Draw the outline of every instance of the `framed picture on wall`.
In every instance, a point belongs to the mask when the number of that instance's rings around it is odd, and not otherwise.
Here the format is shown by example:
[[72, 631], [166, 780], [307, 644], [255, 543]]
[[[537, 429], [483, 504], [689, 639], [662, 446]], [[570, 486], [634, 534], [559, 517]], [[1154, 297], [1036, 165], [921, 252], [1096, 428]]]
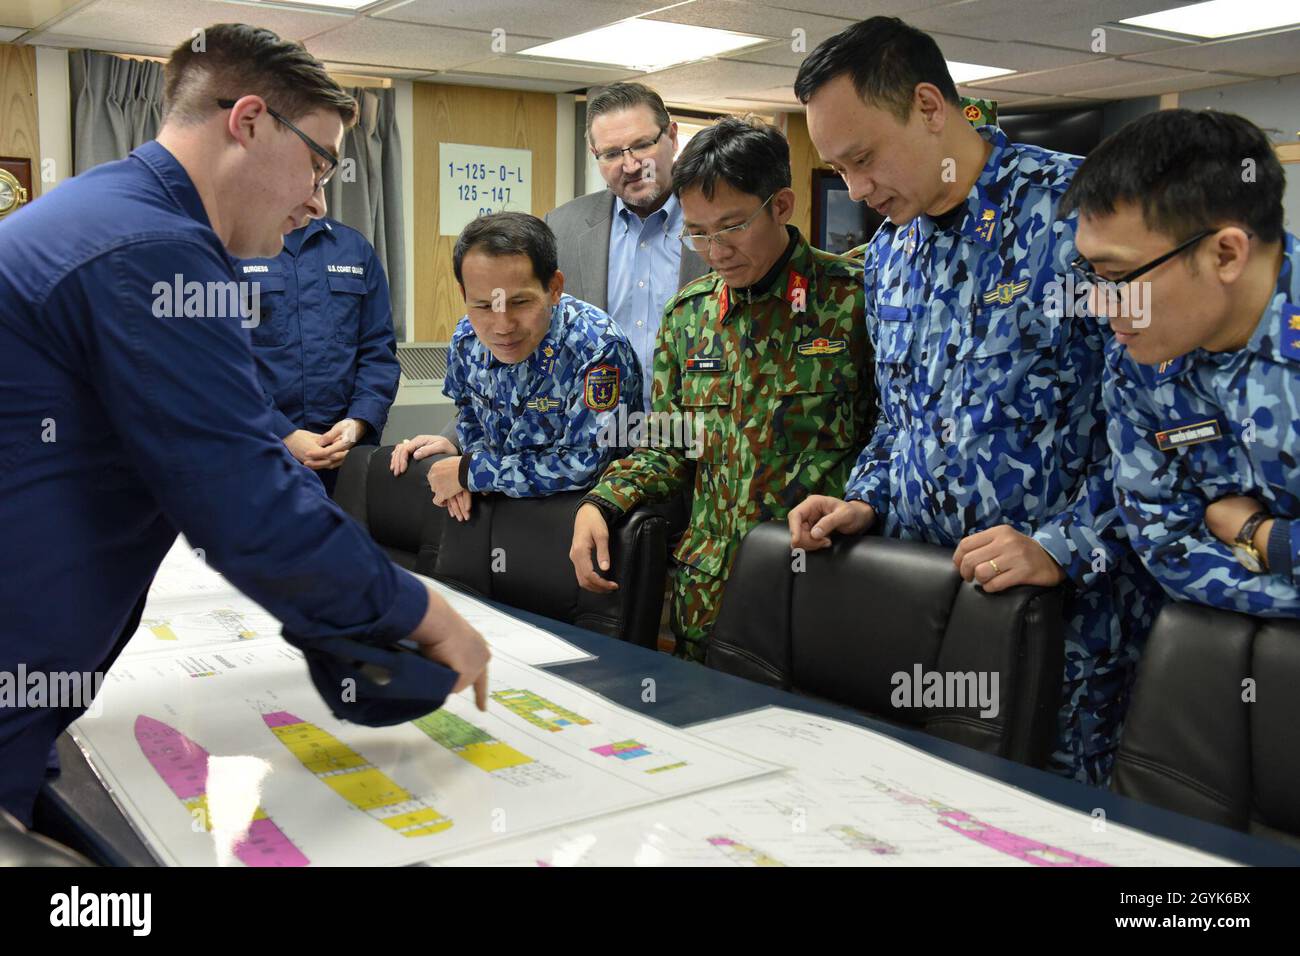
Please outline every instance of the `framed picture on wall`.
[[864, 203], [853, 201], [843, 180], [833, 170], [815, 169], [813, 173], [813, 198], [811, 219], [812, 233], [810, 240], [814, 246], [833, 253], [842, 254], [867, 241], [884, 220]]

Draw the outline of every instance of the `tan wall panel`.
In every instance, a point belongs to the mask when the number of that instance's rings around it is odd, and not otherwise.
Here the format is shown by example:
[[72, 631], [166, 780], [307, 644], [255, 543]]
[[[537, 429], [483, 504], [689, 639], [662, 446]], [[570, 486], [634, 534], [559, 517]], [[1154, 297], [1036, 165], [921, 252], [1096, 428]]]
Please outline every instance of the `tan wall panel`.
[[415, 323], [413, 340], [446, 342], [464, 311], [464, 303], [454, 277], [451, 260], [455, 237], [439, 235], [438, 143], [447, 142], [532, 150], [532, 212], [540, 217], [555, 206], [556, 154], [556, 97], [550, 94], [415, 82], [413, 102], [414, 144]]
[[36, 89], [36, 72], [35, 51], [34, 47], [0, 44], [0, 156], [21, 158], [26, 157], [31, 161], [34, 190], [39, 193], [40, 159]]
[[786, 132], [791, 154], [792, 187], [796, 195], [796, 203], [791, 223], [797, 227], [805, 237], [811, 239], [811, 213], [813, 193], [812, 171], [822, 166], [819, 155], [809, 136], [804, 114], [792, 113], [787, 115], [787, 127]]

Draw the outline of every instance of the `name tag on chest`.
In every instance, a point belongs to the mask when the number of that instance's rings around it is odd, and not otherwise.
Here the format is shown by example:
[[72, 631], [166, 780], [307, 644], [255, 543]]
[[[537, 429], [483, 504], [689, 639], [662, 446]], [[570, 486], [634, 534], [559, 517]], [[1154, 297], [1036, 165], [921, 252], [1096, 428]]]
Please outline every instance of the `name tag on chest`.
[[717, 358], [697, 358], [687, 359], [685, 365], [685, 371], [689, 373], [716, 373], [724, 371], [723, 359], [719, 357]]
[[1157, 432], [1155, 436], [1158, 449], [1167, 453], [1176, 449], [1219, 439], [1225, 435], [1223, 429], [1217, 418], [1181, 425]]

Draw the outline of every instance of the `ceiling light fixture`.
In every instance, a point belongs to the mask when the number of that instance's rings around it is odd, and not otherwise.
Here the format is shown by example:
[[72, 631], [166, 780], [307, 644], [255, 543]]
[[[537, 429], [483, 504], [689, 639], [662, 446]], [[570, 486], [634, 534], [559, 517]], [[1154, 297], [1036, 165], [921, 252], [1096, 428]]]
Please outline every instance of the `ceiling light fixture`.
[[644, 72], [652, 72], [676, 65], [732, 52], [763, 43], [772, 42], [770, 38], [670, 22], [634, 18], [584, 33], [556, 40], [520, 51], [521, 55], [591, 64], [617, 66]]
[[1207, 0], [1203, 2], [1119, 20], [1123, 24], [1206, 39], [1215, 39], [1269, 30], [1292, 25], [1300, 25], [1300, 7], [1278, 0]]

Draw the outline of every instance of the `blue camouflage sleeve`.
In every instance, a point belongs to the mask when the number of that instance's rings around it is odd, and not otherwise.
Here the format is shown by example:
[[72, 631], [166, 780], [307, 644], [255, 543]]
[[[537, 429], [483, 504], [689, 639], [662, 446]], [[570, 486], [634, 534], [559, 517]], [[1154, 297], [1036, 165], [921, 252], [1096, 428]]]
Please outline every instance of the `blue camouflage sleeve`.
[[[844, 500], [859, 500], [871, 505], [876, 512], [878, 522], [887, 514], [891, 491], [890, 467], [896, 435], [896, 425], [891, 422], [883, 397], [886, 393], [877, 371], [877, 397], [878, 417], [871, 436], [854, 466], [846, 483]], [[877, 250], [880, 244], [874, 241], [864, 253], [864, 319], [874, 349], [877, 339], [878, 319], [875, 294]]]
[[1176, 453], [1160, 451], [1155, 438], [1163, 423], [1145, 384], [1129, 372], [1131, 367], [1116, 345], [1108, 358], [1108, 386], [1105, 392], [1109, 421], [1108, 438], [1115, 460], [1115, 494], [1118, 508], [1127, 525], [1132, 546], [1153, 576], [1171, 596], [1224, 609], [1265, 616], [1295, 617], [1300, 614], [1300, 592], [1294, 580], [1266, 573], [1251, 573], [1238, 562], [1230, 548], [1211, 534], [1204, 519], [1208, 502]]
[[[1062, 406], [1072, 418], [1061, 426], [1061, 441], [1057, 449], [1059, 467], [1066, 472], [1085, 476], [1070, 506], [1038, 527], [1032, 536], [1056, 562], [1068, 578], [1080, 587], [1091, 587], [1100, 575], [1116, 567], [1128, 545], [1126, 527], [1114, 501], [1113, 462], [1108, 442], [1103, 393], [1105, 373], [1105, 340], [1099, 324], [1092, 317], [1077, 311], [1062, 316], [1062, 342], [1059, 353]], [[1074, 222], [1055, 221], [1052, 268], [1058, 277], [1065, 274], [1076, 251], [1072, 239]]]
[[448, 351], [447, 367], [443, 389], [444, 395], [452, 399], [456, 408], [456, 439], [462, 453], [471, 453], [483, 449], [486, 445], [486, 435], [470, 397], [467, 379], [467, 354], [476, 340], [467, 317], [461, 319], [454, 332]]
[[[466, 475], [467, 489], [473, 492], [497, 491], [516, 498], [539, 497], [592, 487], [606, 465], [621, 452], [615, 435], [620, 406], [626, 414], [642, 411], [642, 384], [640, 366], [629, 342], [621, 336], [606, 338], [594, 356], [571, 375], [558, 442], [541, 427], [527, 435], [530, 446], [508, 454], [497, 454], [484, 447], [465, 449], [471, 456]], [[588, 375], [607, 365], [617, 370], [617, 388], [611, 400], [589, 396], [587, 386]]]

